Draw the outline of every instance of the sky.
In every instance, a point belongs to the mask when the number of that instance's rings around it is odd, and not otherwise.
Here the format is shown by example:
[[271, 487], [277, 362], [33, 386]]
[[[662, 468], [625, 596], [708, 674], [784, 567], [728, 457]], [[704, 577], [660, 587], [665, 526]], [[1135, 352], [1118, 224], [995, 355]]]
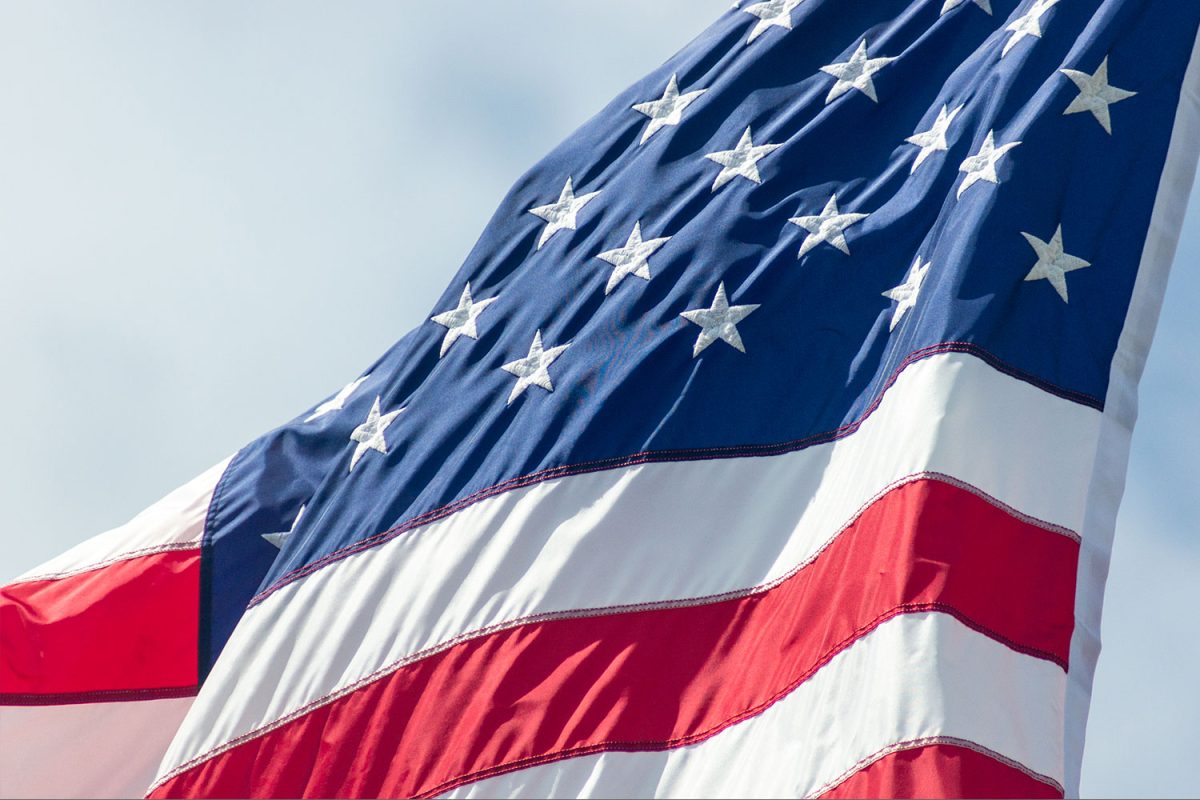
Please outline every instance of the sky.
[[[9, 421], [0, 440], [0, 583], [94, 534], [119, 524], [176, 486], [346, 384], [401, 334], [423, 322], [512, 181], [622, 89], [665, 60], [729, 6], [728, 0], [627, 0], [458, 4], [401, 2], [41, 2], [4, 0], [0, 6], [0, 365], [0, 418]], [[1141, 408], [1113, 558], [1082, 784], [1085, 796], [1183, 796], [1200, 791], [1191, 762], [1200, 746], [1200, 622], [1193, 610], [1200, 607], [1200, 421], [1200, 314], [1200, 203], [1193, 197], [1141, 393]]]

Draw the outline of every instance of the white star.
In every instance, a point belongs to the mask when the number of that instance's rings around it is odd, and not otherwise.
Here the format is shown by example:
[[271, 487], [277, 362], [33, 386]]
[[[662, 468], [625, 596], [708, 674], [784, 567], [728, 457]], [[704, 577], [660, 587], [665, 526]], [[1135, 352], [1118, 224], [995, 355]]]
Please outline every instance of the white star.
[[370, 375], [364, 375], [344, 387], [333, 397], [318, 406], [310, 416], [306, 418], [304, 422], [309, 422], [330, 413], [341, 410], [350, 396]]
[[576, 218], [579, 211], [600, 193], [599, 191], [589, 193], [576, 197], [574, 193], [572, 180], [569, 176], [557, 202], [529, 209], [529, 213], [539, 217], [547, 222], [536, 247], [539, 249], [556, 233], [561, 230], [575, 230], [577, 222]]
[[473, 303], [469, 281], [461, 294], [457, 308], [437, 314], [429, 319], [433, 322], [447, 328], [440, 349], [439, 357], [444, 356], [449, 349], [459, 337], [464, 336], [474, 340], [478, 340], [477, 320], [480, 314], [498, 298], [494, 297]]
[[[939, 15], [943, 15], [966, 2], [968, 0], [945, 0]], [[972, 0], [976, 5], [988, 14], [992, 14], [990, 0]]]
[[1058, 0], [1035, 0], [1027, 12], [1006, 26], [1006, 30], [1011, 31], [1012, 35], [1005, 44], [1002, 50], [1002, 58], [1019, 42], [1027, 37], [1041, 38], [1043, 32], [1041, 26], [1041, 17], [1051, 8], [1057, 4]]
[[891, 57], [868, 58], [867, 41], [863, 38], [849, 60], [821, 67], [819, 70], [838, 79], [830, 90], [825, 100], [826, 105], [852, 89], [856, 89], [878, 103], [872, 76], [877, 72], [896, 59]]
[[1036, 263], [1024, 279], [1026, 281], [1045, 279], [1052, 285], [1064, 302], [1068, 302], [1068, 291], [1065, 273], [1091, 266], [1090, 262], [1065, 253], [1062, 238], [1062, 227], [1060, 223], [1049, 242], [1045, 242], [1026, 232], [1020, 233], [1035, 251], [1038, 258]]
[[1005, 144], [997, 148], [994, 142], [994, 130], [989, 130], [978, 152], [964, 160], [958, 170], [966, 174], [957, 191], [956, 197], [960, 198], [969, 187], [982, 180], [996, 184], [1000, 183], [996, 171], [997, 161], [1010, 150], [1021, 144], [1020, 140]]
[[661, 99], [634, 104], [631, 108], [651, 119], [641, 139], [643, 145], [662, 127], [680, 125], [682, 112], [707, 90], [702, 89], [682, 94], [679, 93], [676, 75], [672, 75]]
[[760, 185], [762, 180], [757, 167], [757, 162], [778, 148], [779, 144], [767, 144], [757, 146], [753, 145], [751, 128], [747, 126], [735, 149], [707, 154], [704, 157], [723, 166], [711, 187], [714, 192], [736, 177], [740, 176]]
[[372, 449], [383, 454], [388, 454], [387, 446], [384, 434], [387, 428], [405, 408], [400, 408], [381, 415], [380, 403], [382, 398], [377, 397], [374, 402], [366, 420], [352, 431], [350, 440], [358, 443], [352, 456], [349, 467], [349, 471], [353, 470], [367, 450]]
[[502, 366], [503, 370], [517, 376], [517, 381], [510, 394], [507, 402], [510, 406], [530, 385], [536, 385], [551, 393], [554, 389], [548, 370], [549, 366], [568, 348], [570, 344], [543, 349], [540, 329], [535, 334], [527, 356]]
[[302, 504], [289, 530], [285, 532], [280, 532], [261, 534], [261, 537], [280, 550], [284, 543], [295, 531], [305, 510], [306, 506]]
[[928, 157], [936, 152], [948, 150], [947, 135], [949, 125], [965, 106], [961, 105], [949, 111], [946, 105], [943, 105], [930, 129], [908, 136], [905, 141], [920, 148], [910, 171], [911, 175]]
[[752, 42], [773, 26], [783, 27], [786, 31], [792, 29], [791, 13], [804, 0], [768, 0], [745, 7], [743, 11], [759, 19], [750, 33], [746, 43]]
[[1074, 82], [1080, 92], [1063, 113], [1067, 115], [1086, 111], [1090, 111], [1106, 132], [1112, 135], [1109, 105], [1134, 96], [1138, 93], [1111, 86], [1108, 82], [1107, 55], [1094, 74], [1071, 69], [1063, 69], [1059, 70]]
[[648, 258], [669, 241], [671, 237], [664, 237], [643, 241], [639, 221], [635, 225], [626, 243], [623, 247], [601, 253], [596, 257], [611, 264], [614, 268], [606, 285], [605, 294], [609, 294], [628, 274], [647, 280], [651, 278]]
[[840, 213], [837, 204], [836, 193], [828, 201], [820, 214], [792, 218], [788, 221], [808, 231], [797, 257], [802, 257], [822, 242], [829, 244], [849, 256], [850, 252], [844, 234], [846, 228], [866, 218], [870, 214], [862, 213]]
[[729, 306], [723, 281], [719, 285], [711, 307], [704, 309], [688, 310], [679, 315], [702, 328], [693, 348], [693, 357], [697, 356], [719, 338], [739, 351], [745, 353], [745, 348], [737, 329], [736, 324], [760, 307], [760, 304]]
[[908, 311], [915, 306], [922, 285], [931, 266], [929, 261], [922, 265], [920, 256], [918, 255], [903, 283], [882, 293], [883, 296], [896, 301], [897, 305], [894, 310], [889, 327], [889, 331], [894, 330]]

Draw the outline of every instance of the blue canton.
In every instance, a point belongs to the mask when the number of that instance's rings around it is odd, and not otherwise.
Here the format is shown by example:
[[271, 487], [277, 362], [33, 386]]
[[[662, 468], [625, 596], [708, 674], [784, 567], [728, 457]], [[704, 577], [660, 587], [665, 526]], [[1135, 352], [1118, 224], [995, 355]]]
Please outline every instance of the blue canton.
[[531, 480], [653, 459], [779, 452], [818, 441], [864, 414], [902, 365], [931, 353], [962, 349], [1070, 401], [1101, 408], [1162, 172], [1181, 82], [1200, 18], [1200, 2], [1073, 0], [803, 0], [771, 0], [732, 9], [664, 66], [620, 96], [516, 182], [426, 323], [407, 335], [341, 393], [242, 449], [222, 480], [207, 523], [203, 568], [202, 672], [206, 672], [253, 595], [472, 498]]

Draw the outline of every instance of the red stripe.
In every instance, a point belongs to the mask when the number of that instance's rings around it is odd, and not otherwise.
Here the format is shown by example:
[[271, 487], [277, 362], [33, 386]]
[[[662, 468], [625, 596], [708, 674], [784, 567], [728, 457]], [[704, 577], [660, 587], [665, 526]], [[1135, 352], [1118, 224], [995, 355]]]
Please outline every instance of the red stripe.
[[1077, 542], [1014, 517], [967, 490], [929, 479], [896, 488], [872, 505], [811, 563], [774, 587], [750, 595], [684, 607], [669, 607], [531, 623], [477, 637], [407, 665], [369, 684], [200, 763], [160, 786], [154, 796], [429, 796], [472, 781], [545, 762], [605, 750], [655, 750], [695, 743], [759, 712], [796, 687], [838, 652], [885, 620], [905, 612], [941, 610], [1022, 651], [1065, 665], [1072, 631]]
[[200, 550], [192, 549], [164, 552], [120, 561], [94, 570], [61, 578], [20, 583], [0, 588], [0, 704], [36, 704], [98, 701], [193, 694], [197, 683], [197, 648]]
[[877, 760], [854, 774], [834, 788], [821, 795], [822, 800], [853, 798], [1061, 798], [1065, 795], [1061, 789], [1033, 777], [1023, 770], [965, 746], [946, 744], [934, 744], [893, 752]]

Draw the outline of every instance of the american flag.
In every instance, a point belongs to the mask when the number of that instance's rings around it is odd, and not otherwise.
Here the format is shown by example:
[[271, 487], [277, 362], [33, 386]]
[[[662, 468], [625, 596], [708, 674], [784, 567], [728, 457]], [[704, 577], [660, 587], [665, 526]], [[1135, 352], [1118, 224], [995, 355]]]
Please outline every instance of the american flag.
[[1200, 146], [1196, 48], [1200, 5], [1153, 0], [775, 0], [741, 3], [664, 65], [615, 100], [516, 183], [428, 320], [333, 395], [205, 473], [132, 520], [25, 575], [0, 593], [0, 789], [5, 793], [182, 796], [1057, 796], [1075, 794], [1099, 631], [1100, 605], [1141, 374]]

